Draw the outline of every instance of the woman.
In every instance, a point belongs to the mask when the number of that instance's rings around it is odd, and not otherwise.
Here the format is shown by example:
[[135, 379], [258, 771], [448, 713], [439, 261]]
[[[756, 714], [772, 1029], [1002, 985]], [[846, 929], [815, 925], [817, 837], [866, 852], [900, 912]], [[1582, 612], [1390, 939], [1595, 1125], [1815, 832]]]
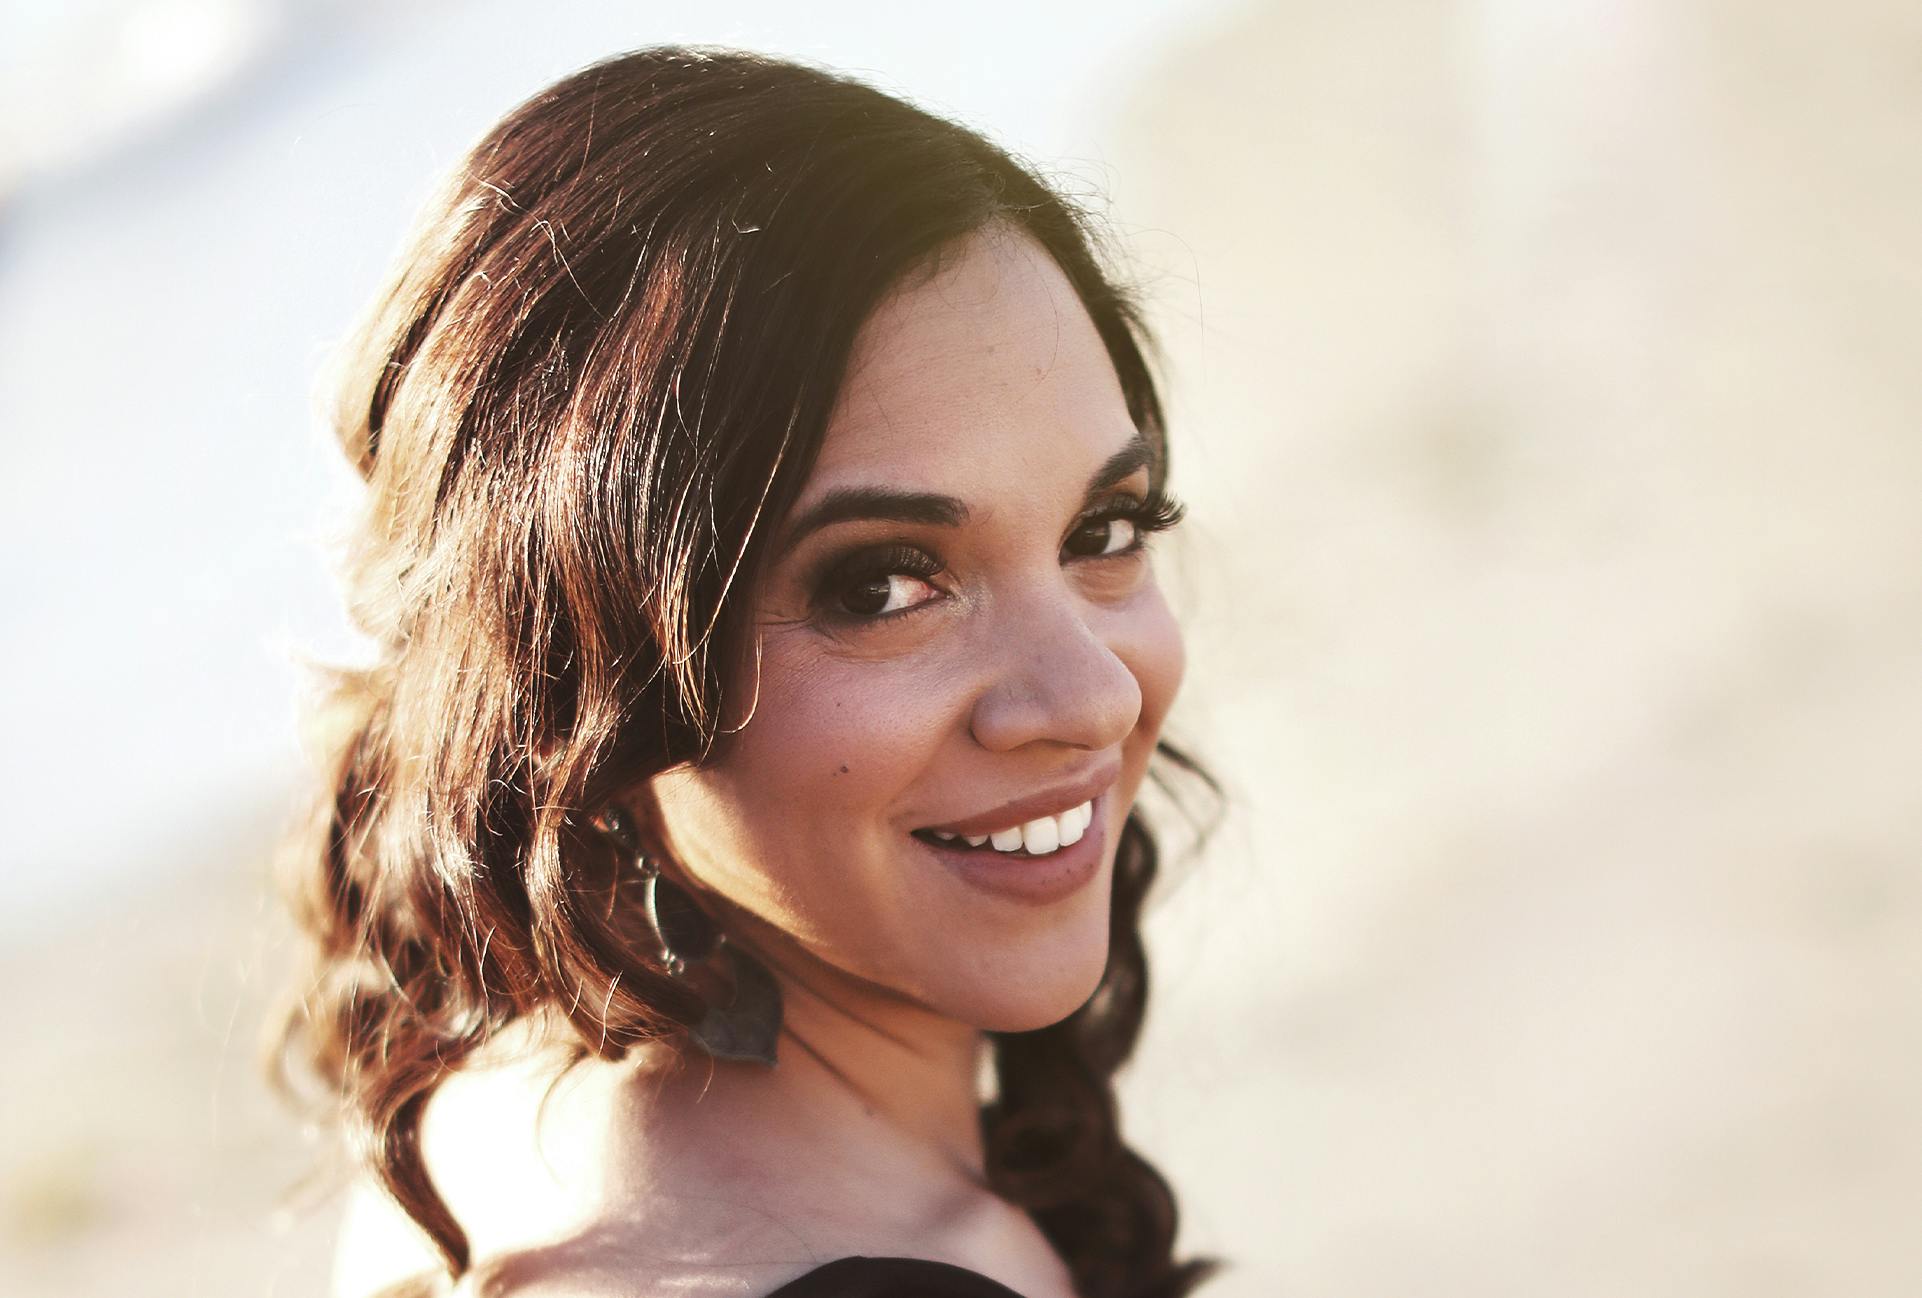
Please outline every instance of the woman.
[[1097, 266], [1075, 213], [980, 137], [846, 79], [754, 56], [660, 49], [620, 57], [568, 78], [512, 113], [473, 150], [429, 214], [355, 349], [338, 431], [370, 490], [350, 590], [378, 660], [335, 681], [338, 764], [301, 864], [302, 915], [319, 954], [288, 1041], [344, 1116], [374, 1177], [431, 1240], [465, 1293], [569, 1295], [936, 1294], [1103, 1298], [1187, 1293], [1204, 1269], [1173, 1260], [1174, 1199], [1159, 1175], [1121, 1142], [1110, 1078], [1136, 1037], [1147, 989], [1137, 918], [1157, 852], [1135, 800], [1159, 746], [1183, 655], [1144, 546], [1180, 514], [1167, 497], [1160, 411], [1129, 306]]

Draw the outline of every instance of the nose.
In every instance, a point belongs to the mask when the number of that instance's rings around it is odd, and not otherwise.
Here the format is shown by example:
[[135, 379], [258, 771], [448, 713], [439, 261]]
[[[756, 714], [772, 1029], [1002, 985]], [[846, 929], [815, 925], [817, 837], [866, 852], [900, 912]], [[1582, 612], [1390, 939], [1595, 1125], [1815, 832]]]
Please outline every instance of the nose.
[[1117, 745], [1132, 731], [1141, 716], [1143, 701], [1141, 682], [1100, 631], [1085, 605], [1055, 588], [1050, 598], [1038, 599], [1000, 621], [990, 635], [995, 645], [995, 671], [971, 708], [970, 731], [977, 742], [990, 751], [1011, 751], [1039, 741], [1097, 751]]

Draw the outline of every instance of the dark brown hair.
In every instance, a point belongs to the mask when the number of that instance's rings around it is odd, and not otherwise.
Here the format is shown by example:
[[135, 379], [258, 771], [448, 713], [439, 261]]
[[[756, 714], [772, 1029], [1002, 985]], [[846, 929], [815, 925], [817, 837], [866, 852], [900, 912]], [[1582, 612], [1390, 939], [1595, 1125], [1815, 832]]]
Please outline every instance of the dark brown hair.
[[[638, 779], [712, 754], [723, 713], [721, 693], [768, 537], [811, 468], [856, 332], [888, 290], [966, 235], [999, 222], [1030, 236], [1059, 263], [1096, 324], [1138, 425], [1159, 441], [1163, 422], [1134, 310], [1100, 268], [1078, 211], [982, 137], [844, 77], [752, 55], [669, 48], [628, 53], [570, 76], [512, 112], [473, 149], [429, 211], [351, 354], [336, 429], [369, 494], [348, 577], [351, 606], [378, 651], [372, 666], [333, 673], [324, 711], [335, 742], [328, 791], [294, 853], [298, 911], [317, 958], [289, 1021], [283, 1062], [318, 1079], [375, 1175], [433, 1240], [454, 1276], [469, 1267], [468, 1242], [426, 1172], [419, 1141], [423, 1106], [447, 1074], [514, 1019], [564, 1016], [584, 1050], [615, 1058], [642, 1041], [677, 1040], [702, 1007], [637, 938], [632, 907], [609, 905], [618, 864], [589, 821]], [[1084, 1298], [1182, 1294], [1204, 1269], [1174, 1262], [1175, 1204], [1165, 1181], [1120, 1139], [1111, 1077], [1136, 1040], [1148, 992], [1138, 913], [1156, 869], [1156, 841], [1137, 813], [1118, 844], [1108, 968], [1095, 996], [1062, 1024], [994, 1039], [999, 1095], [982, 1113], [992, 1188], [1027, 1209], [1068, 1263]]]

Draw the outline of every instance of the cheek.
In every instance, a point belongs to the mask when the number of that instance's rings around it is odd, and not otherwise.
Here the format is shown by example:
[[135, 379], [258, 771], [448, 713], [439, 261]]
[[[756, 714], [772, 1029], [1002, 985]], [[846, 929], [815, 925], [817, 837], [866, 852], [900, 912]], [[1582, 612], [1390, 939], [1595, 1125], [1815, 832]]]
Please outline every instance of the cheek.
[[1136, 679], [1142, 692], [1141, 716], [1133, 741], [1152, 747], [1177, 694], [1185, 672], [1185, 645], [1180, 629], [1159, 588], [1152, 586], [1129, 612], [1128, 622], [1114, 650]]
[[1185, 670], [1185, 647], [1180, 628], [1159, 589], [1151, 586], [1131, 607], [1110, 646], [1137, 680], [1141, 695], [1141, 713], [1135, 728], [1124, 744], [1122, 772], [1111, 829], [1117, 835], [1142, 786], [1165, 721], [1178, 692]]
[[950, 709], [929, 691], [926, 675], [890, 671], [872, 662], [840, 661], [815, 654], [803, 669], [772, 642], [763, 655], [761, 687], [752, 714], [707, 767], [657, 776], [656, 793], [668, 839], [685, 868], [735, 902], [790, 931], [816, 936], [809, 899], [835, 895], [846, 906], [853, 864], [906, 831], [892, 822], [902, 794], [923, 772], [951, 722]]
[[952, 712], [924, 672], [897, 665], [806, 654], [806, 666], [788, 666], [773, 648], [766, 656], [759, 708], [725, 753], [722, 764], [741, 801], [748, 802], [774, 795], [808, 820], [830, 811], [875, 813], [911, 780], [952, 723]]

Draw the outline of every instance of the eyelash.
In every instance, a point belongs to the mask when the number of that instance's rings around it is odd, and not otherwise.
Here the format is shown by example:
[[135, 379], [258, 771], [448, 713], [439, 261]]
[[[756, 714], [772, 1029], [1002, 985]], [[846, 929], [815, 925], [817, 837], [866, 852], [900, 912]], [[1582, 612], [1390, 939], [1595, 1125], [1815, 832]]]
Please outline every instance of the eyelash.
[[[829, 618], [848, 624], [872, 626], [904, 617], [927, 607], [927, 602], [891, 612], [860, 614], [835, 606], [835, 600], [855, 585], [902, 574], [925, 582], [940, 574], [945, 566], [925, 549], [899, 542], [879, 551], [861, 552], [831, 566], [818, 586], [817, 603]], [[1149, 537], [1176, 527], [1185, 514], [1185, 505], [1157, 489], [1144, 498], [1127, 495], [1116, 496], [1084, 512], [1069, 526], [1068, 537], [1093, 524], [1126, 521], [1134, 526], [1136, 534], [1128, 546], [1110, 554], [1072, 556], [1081, 559], [1121, 559], [1142, 552]]]
[[1082, 514], [1070, 528], [1070, 534], [1093, 523], [1127, 521], [1134, 525], [1136, 532], [1134, 540], [1127, 548], [1112, 555], [1087, 557], [1116, 557], [1137, 552], [1144, 547], [1148, 537], [1175, 527], [1185, 515], [1185, 505], [1163, 492], [1155, 489], [1145, 499], [1126, 495], [1112, 498]]

